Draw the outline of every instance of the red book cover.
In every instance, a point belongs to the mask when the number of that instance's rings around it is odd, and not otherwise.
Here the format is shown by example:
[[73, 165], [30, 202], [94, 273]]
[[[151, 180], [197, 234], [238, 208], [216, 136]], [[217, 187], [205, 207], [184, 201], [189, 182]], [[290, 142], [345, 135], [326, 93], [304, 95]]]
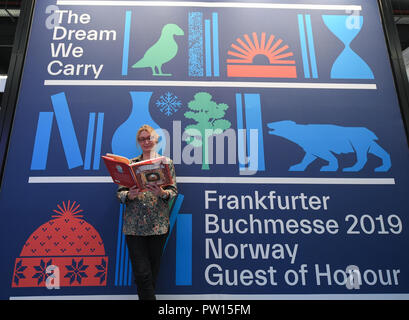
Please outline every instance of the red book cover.
[[114, 183], [125, 186], [129, 188], [136, 186], [141, 190], [146, 189], [146, 184], [155, 184], [159, 186], [164, 186], [173, 184], [173, 179], [170, 170], [169, 164], [166, 157], [162, 156], [155, 158], [130, 164], [130, 160], [121, 156], [111, 154], [107, 154], [102, 157], [107, 168], [112, 178]]
[[108, 154], [102, 157], [102, 158], [111, 176], [114, 183], [130, 188], [137, 185], [135, 178], [129, 164], [129, 160], [127, 160], [127, 164], [124, 160], [112, 157], [112, 156]]

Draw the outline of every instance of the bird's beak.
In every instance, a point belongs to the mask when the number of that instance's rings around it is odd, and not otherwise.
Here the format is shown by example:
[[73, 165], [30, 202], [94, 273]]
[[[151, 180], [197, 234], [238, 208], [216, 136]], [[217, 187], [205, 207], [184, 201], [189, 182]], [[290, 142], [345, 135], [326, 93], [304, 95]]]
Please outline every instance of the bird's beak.
[[184, 31], [183, 30], [179, 28], [178, 32], [175, 34], [180, 36], [184, 35]]

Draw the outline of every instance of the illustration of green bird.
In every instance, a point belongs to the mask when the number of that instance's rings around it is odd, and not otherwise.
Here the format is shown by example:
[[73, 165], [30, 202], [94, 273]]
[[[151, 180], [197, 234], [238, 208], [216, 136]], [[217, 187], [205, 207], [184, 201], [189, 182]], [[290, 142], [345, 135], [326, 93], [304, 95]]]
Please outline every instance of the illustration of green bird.
[[160, 37], [157, 42], [150, 47], [145, 53], [142, 59], [141, 59], [132, 66], [132, 68], [144, 68], [151, 67], [153, 76], [170, 76], [173, 74], [166, 74], [162, 72], [162, 65], [168, 62], [173, 59], [176, 55], [178, 51], [178, 46], [174, 38], [175, 35], [178, 36], [184, 35], [184, 31], [176, 24], [166, 24], [162, 29]]

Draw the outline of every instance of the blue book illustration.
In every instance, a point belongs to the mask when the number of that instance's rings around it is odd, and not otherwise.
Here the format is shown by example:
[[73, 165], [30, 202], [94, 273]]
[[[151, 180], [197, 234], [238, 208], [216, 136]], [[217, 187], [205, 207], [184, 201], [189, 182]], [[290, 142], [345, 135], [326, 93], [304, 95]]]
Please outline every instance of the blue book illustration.
[[305, 171], [312, 162], [319, 158], [328, 161], [328, 165], [321, 167], [320, 171], [337, 171], [339, 166], [338, 161], [335, 155], [351, 153], [355, 153], [357, 161], [352, 167], [343, 168], [342, 172], [357, 172], [363, 169], [368, 160], [368, 154], [374, 155], [382, 160], [382, 165], [376, 168], [374, 172], [387, 172], [391, 167], [391, 162], [390, 155], [375, 141], [379, 139], [373, 132], [366, 128], [362, 127], [348, 127], [326, 124], [308, 124], [304, 125], [288, 120], [283, 121], [272, 122], [267, 125], [270, 130], [269, 134], [282, 137], [298, 145], [305, 151], [305, 155], [301, 162], [290, 167], [289, 171]]

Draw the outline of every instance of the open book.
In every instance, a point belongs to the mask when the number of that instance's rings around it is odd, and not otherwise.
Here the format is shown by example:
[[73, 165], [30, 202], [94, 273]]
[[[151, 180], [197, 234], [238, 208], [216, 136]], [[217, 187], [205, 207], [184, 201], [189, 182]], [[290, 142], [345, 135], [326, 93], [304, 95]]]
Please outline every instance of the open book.
[[111, 176], [113, 181], [117, 184], [131, 188], [135, 186], [141, 190], [146, 189], [146, 184], [155, 184], [159, 186], [169, 185], [174, 183], [170, 170], [169, 163], [166, 157], [162, 156], [155, 158], [130, 164], [130, 160], [128, 158], [108, 153], [105, 156], [101, 156]]

